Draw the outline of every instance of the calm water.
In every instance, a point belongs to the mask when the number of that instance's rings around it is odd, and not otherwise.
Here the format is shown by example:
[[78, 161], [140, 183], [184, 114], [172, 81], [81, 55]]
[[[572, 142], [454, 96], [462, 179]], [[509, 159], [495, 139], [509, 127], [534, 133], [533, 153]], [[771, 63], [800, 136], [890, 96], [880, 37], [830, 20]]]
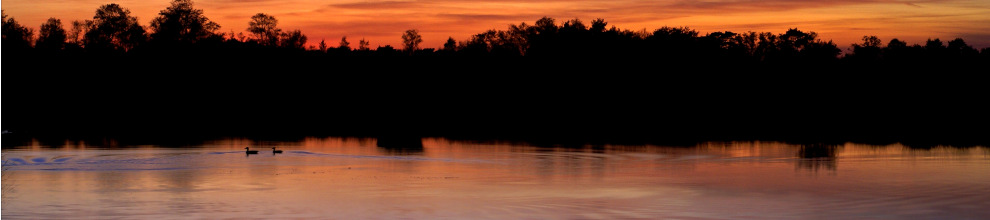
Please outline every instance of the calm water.
[[[794, 145], [776, 142], [712, 142], [690, 147], [605, 145], [577, 147], [538, 147], [522, 143], [466, 142], [435, 138], [422, 139], [422, 149], [389, 149], [378, 147], [375, 139], [339, 138], [311, 138], [296, 142], [262, 142], [245, 139], [220, 140], [183, 148], [150, 146], [116, 146], [68, 141], [59, 146], [3, 146], [2, 219], [533, 219], [990, 219], [990, 149], [985, 147], [912, 149], [897, 144], [880, 146], [849, 143], [840, 145]], [[245, 155], [245, 146], [261, 151], [258, 155]], [[272, 155], [273, 145], [286, 152]]]

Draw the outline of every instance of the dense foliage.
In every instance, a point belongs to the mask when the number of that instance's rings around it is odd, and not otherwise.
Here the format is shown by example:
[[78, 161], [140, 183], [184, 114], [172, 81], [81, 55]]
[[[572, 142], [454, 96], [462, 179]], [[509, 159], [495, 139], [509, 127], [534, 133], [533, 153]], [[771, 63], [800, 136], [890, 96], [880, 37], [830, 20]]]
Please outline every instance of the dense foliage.
[[919, 46], [893, 38], [885, 45], [877, 37], [867, 36], [844, 55], [839, 45], [819, 38], [818, 34], [791, 28], [783, 33], [757, 32], [714, 32], [703, 35], [687, 27], [661, 27], [651, 31], [621, 30], [598, 18], [587, 24], [577, 18], [561, 22], [545, 16], [532, 24], [512, 24], [505, 30], [489, 30], [459, 41], [450, 36], [440, 48], [420, 48], [423, 37], [415, 28], [396, 34], [404, 45], [372, 48], [364, 38], [352, 45], [345, 36], [337, 43], [322, 41], [310, 48], [301, 30], [283, 31], [274, 16], [258, 12], [250, 19], [247, 33], [225, 33], [188, 0], [176, 0], [146, 27], [117, 3], [100, 6], [92, 20], [74, 21], [65, 26], [60, 19], [50, 19], [36, 32], [3, 14], [4, 114], [6, 128], [51, 133], [198, 134], [229, 135], [266, 133], [361, 135], [389, 133], [431, 135], [626, 137], [800, 136], [867, 137], [978, 139], [985, 142], [988, 117], [978, 105], [986, 101], [983, 76], [990, 56], [988, 48], [977, 50], [960, 39], [931, 39]]

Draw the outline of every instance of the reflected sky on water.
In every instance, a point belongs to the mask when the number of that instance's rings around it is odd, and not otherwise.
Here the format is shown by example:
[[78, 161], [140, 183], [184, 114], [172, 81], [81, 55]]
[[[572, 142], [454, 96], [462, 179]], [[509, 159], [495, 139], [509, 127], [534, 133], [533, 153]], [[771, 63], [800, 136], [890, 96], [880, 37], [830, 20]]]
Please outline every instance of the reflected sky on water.
[[[3, 149], [3, 219], [156, 219], [160, 218], [251, 219], [610, 219], [622, 218], [645, 219], [669, 218], [690, 219], [979, 219], [990, 216], [990, 198], [990, 150], [985, 147], [936, 147], [916, 150], [902, 145], [826, 144], [796, 144], [754, 141], [728, 142], [705, 142], [692, 146], [616, 145], [548, 146], [506, 141], [463, 141], [428, 137], [417, 141], [399, 140], [380, 145], [378, 139], [329, 137], [289, 141], [261, 141], [250, 139], [222, 139], [185, 147], [119, 146], [109, 140], [99, 144], [74, 141], [51, 144], [37, 142]], [[260, 154], [245, 155], [243, 147], [258, 150]], [[272, 146], [285, 152], [272, 154]]]

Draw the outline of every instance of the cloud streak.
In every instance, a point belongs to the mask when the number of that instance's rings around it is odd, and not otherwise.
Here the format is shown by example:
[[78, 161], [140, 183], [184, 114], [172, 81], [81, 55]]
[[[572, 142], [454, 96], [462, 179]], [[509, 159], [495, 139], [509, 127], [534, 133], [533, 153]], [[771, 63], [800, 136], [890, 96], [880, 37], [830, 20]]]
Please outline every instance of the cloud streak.
[[346, 3], [330, 4], [329, 6], [338, 8], [347, 9], [377, 10], [391, 10], [398, 9], [417, 10], [421, 10], [429, 5], [429, 4], [423, 2], [415, 1], [370, 1], [366, 2], [356, 2]]

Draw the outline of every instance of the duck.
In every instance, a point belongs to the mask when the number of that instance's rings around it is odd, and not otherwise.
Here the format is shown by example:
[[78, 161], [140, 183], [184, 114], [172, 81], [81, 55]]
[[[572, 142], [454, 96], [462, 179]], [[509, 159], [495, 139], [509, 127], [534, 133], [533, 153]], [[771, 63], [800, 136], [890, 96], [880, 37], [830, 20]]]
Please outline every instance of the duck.
[[249, 147], [245, 147], [246, 151], [246, 154], [258, 154], [258, 151], [254, 150], [256, 151], [249, 150]]
[[275, 149], [277, 148], [273, 147], [272, 146], [273, 154], [279, 153], [283, 153], [283, 151], [281, 150], [277, 150]]

